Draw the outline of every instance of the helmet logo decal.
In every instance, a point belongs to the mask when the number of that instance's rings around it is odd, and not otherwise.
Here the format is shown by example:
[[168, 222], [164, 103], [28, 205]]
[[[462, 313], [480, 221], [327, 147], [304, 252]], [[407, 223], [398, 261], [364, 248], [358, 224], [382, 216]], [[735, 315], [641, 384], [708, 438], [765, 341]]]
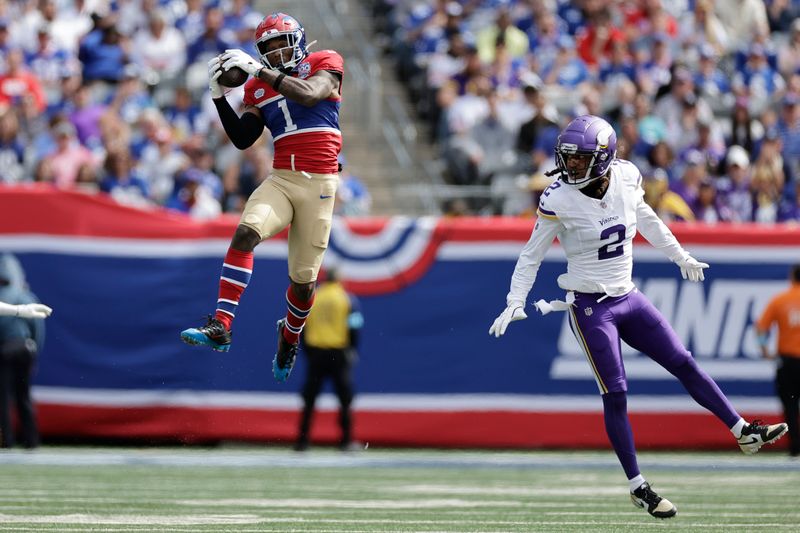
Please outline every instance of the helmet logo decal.
[[611, 135], [613, 135], [613, 130], [610, 126], [601, 129], [597, 134], [597, 148], [599, 149], [603, 148], [607, 148]]
[[571, 143], [561, 143], [560, 146], [560, 151], [567, 154], [573, 154], [577, 153], [578, 149], [578, 145]]

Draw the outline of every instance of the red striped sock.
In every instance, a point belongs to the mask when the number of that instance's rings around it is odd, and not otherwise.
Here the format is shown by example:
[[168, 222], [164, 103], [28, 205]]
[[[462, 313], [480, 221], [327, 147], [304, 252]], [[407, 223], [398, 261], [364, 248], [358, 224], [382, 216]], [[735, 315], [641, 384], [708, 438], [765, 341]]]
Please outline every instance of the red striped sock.
[[287, 306], [286, 325], [283, 330], [284, 339], [291, 344], [295, 344], [299, 342], [299, 337], [314, 301], [314, 292], [307, 301], [303, 301], [295, 294], [290, 285], [286, 294]]
[[230, 331], [232, 322], [240, 299], [251, 277], [253, 268], [253, 252], [245, 252], [229, 248], [224, 261], [220, 277], [219, 292], [215, 317]]

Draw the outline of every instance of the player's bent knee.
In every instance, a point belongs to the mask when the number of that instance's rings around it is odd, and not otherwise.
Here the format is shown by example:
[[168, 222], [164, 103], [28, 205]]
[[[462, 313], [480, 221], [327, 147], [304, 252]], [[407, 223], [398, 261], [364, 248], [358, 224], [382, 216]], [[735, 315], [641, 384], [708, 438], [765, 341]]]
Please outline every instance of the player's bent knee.
[[231, 242], [231, 247], [237, 250], [248, 252], [253, 250], [261, 241], [261, 237], [256, 230], [246, 225], [240, 224], [237, 228]]
[[307, 282], [299, 282], [291, 278], [291, 288], [293, 293], [300, 299], [304, 301], [309, 300], [313, 293], [315, 288], [315, 281]]

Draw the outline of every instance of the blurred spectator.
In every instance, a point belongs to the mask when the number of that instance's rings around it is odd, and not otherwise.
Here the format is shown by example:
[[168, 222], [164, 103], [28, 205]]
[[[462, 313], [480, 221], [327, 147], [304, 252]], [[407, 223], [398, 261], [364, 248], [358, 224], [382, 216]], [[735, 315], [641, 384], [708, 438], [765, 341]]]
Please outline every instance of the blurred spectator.
[[502, 7], [497, 9], [495, 23], [478, 32], [476, 39], [476, 45], [480, 59], [484, 64], [491, 64], [495, 59], [496, 44], [502, 42], [510, 58], [520, 58], [525, 56], [529, 49], [529, 41], [527, 35], [521, 30], [513, 25], [508, 9]]
[[171, 126], [176, 139], [179, 142], [183, 141], [195, 134], [200, 133], [205, 133], [208, 128], [208, 123], [199, 105], [193, 101], [190, 91], [185, 87], [175, 87], [173, 102], [164, 108], [164, 117], [168, 124]]
[[[31, 383], [37, 356], [43, 345], [44, 339], [44, 324], [42, 318], [26, 318], [18, 316], [0, 316], [0, 446], [7, 448], [13, 447], [17, 441], [11, 415], [11, 403], [15, 405], [19, 430], [20, 442], [24, 448], [33, 449], [39, 446], [39, 436], [34, 406], [31, 394]], [[3, 254], [0, 258], [0, 301], [14, 305], [38, 303], [37, 299], [27, 286], [23, 269], [19, 262], [13, 255]]]
[[26, 54], [25, 62], [30, 68], [31, 72], [41, 84], [48, 106], [54, 105], [60, 100], [62, 75], [65, 69], [74, 68], [77, 58], [70, 54], [66, 49], [58, 47], [52, 39], [49, 27], [42, 25], [37, 30], [36, 47]]
[[758, 120], [751, 118], [749, 107], [749, 100], [745, 96], [741, 96], [736, 99], [731, 118], [730, 133], [726, 143], [730, 146], [737, 145], [744, 147], [748, 152], [752, 152], [758, 141], [763, 133], [763, 128]]
[[586, 65], [581, 58], [575, 55], [574, 40], [568, 36], [563, 36], [559, 39], [558, 46], [558, 51], [554, 61], [543, 69], [542, 73], [542, 77], [546, 85], [556, 85], [563, 91], [570, 92], [577, 88], [583, 83], [589, 81], [589, 72]]
[[671, 184], [670, 188], [675, 192], [682, 197], [685, 202], [690, 206], [695, 206], [697, 202], [701, 183], [708, 179], [705, 156], [697, 150], [690, 150], [685, 154], [684, 159], [685, 164], [681, 178], [678, 182]]
[[738, 145], [730, 146], [725, 160], [728, 173], [718, 181], [717, 187], [730, 211], [731, 220], [735, 222], [747, 222], [753, 220], [753, 206], [750, 179], [750, 159], [745, 149]]
[[793, 93], [787, 93], [782, 101], [781, 110], [777, 123], [777, 127], [781, 137], [783, 145], [783, 150], [782, 154], [787, 161], [792, 175], [796, 179], [800, 179], [800, 95]]
[[717, 54], [723, 54], [730, 49], [730, 41], [727, 30], [714, 11], [714, 0], [695, 0], [694, 9], [690, 12], [685, 13], [679, 26], [679, 32], [681, 41], [691, 46], [700, 46], [706, 44], [712, 47]]
[[24, 105], [24, 100], [29, 100], [33, 105], [37, 113], [43, 112], [46, 106], [46, 98], [40, 82], [36, 75], [28, 69], [24, 62], [23, 49], [14, 47], [5, 51], [5, 72], [0, 75], [0, 105], [8, 105], [16, 107]]
[[800, 18], [795, 18], [791, 25], [791, 31], [788, 42], [779, 50], [778, 59], [779, 71], [785, 76], [789, 76], [800, 71]]
[[558, 115], [554, 106], [548, 102], [545, 94], [542, 80], [534, 73], [526, 73], [522, 78], [524, 98], [534, 109], [534, 116], [520, 127], [517, 136], [516, 147], [521, 164], [521, 169], [530, 172], [536, 170], [536, 165], [531, 156], [534, 148], [537, 144], [537, 140], [544, 128], [558, 128]]
[[178, 174], [174, 182], [174, 190], [165, 203], [165, 207], [186, 213], [196, 219], [211, 219], [217, 217], [221, 212], [221, 206], [213, 191], [208, 184], [209, 179], [219, 181], [215, 176], [210, 177], [199, 168], [190, 168]]
[[725, 28], [730, 38], [729, 49], [742, 47], [754, 41], [756, 36], [770, 33], [767, 15], [763, 0], [727, 0], [723, 2], [715, 2], [715, 12]]
[[188, 158], [174, 142], [172, 131], [164, 124], [154, 131], [152, 141], [143, 147], [136, 167], [139, 174], [147, 181], [150, 199], [160, 204], [164, 203], [170, 195], [174, 195], [174, 176], [189, 165]]
[[221, 31], [223, 27], [224, 17], [222, 10], [219, 7], [209, 6], [205, 12], [204, 32], [194, 40], [189, 42], [186, 52], [186, 59], [189, 64], [197, 62], [204, 63], [209, 59], [222, 53], [227, 49], [234, 48], [236, 43], [230, 39]]
[[604, 7], [590, 15], [589, 22], [577, 35], [576, 39], [577, 55], [583, 62], [587, 66], [595, 71], [600, 61], [610, 59], [613, 47], [615, 41], [626, 41], [625, 33], [613, 24], [610, 11]]
[[176, 28], [167, 25], [167, 14], [162, 10], [157, 10], [149, 14], [147, 28], [136, 33], [133, 39], [133, 55], [136, 61], [143, 69], [143, 74], [148, 75], [155, 74], [158, 78], [158, 82], [169, 85], [173, 84], [186, 65], [186, 45], [183, 35]]
[[336, 214], [344, 216], [365, 216], [370, 214], [372, 199], [370, 194], [366, 186], [361, 179], [351, 173], [348, 168], [345, 159], [340, 155], [340, 161], [342, 168], [339, 175], [339, 184], [337, 191], [335, 209]]
[[800, 223], [800, 181], [797, 181], [791, 189], [790, 194], [786, 195], [782, 201], [779, 210], [778, 218], [780, 222]]
[[96, 17], [95, 28], [81, 40], [79, 48], [78, 57], [82, 64], [83, 68], [82, 74], [84, 83], [99, 81], [116, 84], [122, 76], [124, 67], [129, 61], [126, 38], [121, 35], [116, 25], [118, 18], [114, 15], [109, 15], [102, 17]]
[[714, 224], [728, 219], [728, 217], [719, 203], [717, 197], [717, 192], [713, 182], [709, 179], [705, 179], [699, 183], [697, 197], [693, 209], [695, 220], [708, 224]]
[[669, 189], [669, 180], [665, 172], [661, 169], [655, 169], [652, 173], [646, 176], [643, 181], [643, 185], [646, 203], [651, 206], [658, 216], [665, 222], [678, 221], [694, 221], [694, 214], [691, 208], [680, 195], [674, 192]]
[[695, 75], [694, 82], [699, 95], [716, 104], [712, 106], [716, 108], [725, 105], [727, 101], [722, 98], [731, 92], [731, 87], [728, 76], [718, 67], [718, 58], [715, 50], [710, 44], [703, 44], [699, 50], [699, 60], [698, 69]]
[[754, 44], [750, 47], [747, 61], [742, 70], [736, 73], [732, 81], [732, 85], [737, 94], [748, 96], [750, 100], [750, 105], [759, 110], [768, 104], [773, 95], [782, 93], [785, 88], [785, 82], [778, 72], [768, 63], [764, 47], [759, 44]]
[[754, 208], [753, 217], [754, 221], [762, 223], [774, 223], [778, 221], [779, 215], [779, 209], [783, 200], [783, 193], [786, 179], [783, 167], [784, 161], [781, 155], [781, 140], [776, 130], [770, 130], [765, 135], [757, 159], [753, 162], [752, 171], [752, 183]]
[[771, 32], [788, 32], [797, 21], [800, 16], [800, 6], [796, 1], [790, 0], [769, 0], [766, 2], [768, 21], [769, 19], [769, 28]]
[[55, 152], [45, 158], [49, 174], [40, 178], [52, 182], [57, 186], [63, 188], [70, 188], [76, 183], [81, 168], [85, 165], [95, 166], [95, 160], [91, 152], [77, 141], [75, 128], [69, 121], [62, 121], [52, 129], [57, 143]]
[[70, 106], [69, 119], [75, 126], [78, 138], [83, 145], [88, 147], [94, 149], [101, 145], [101, 130], [100, 123], [101, 117], [107, 112], [107, 106], [94, 101], [92, 88], [88, 85], [81, 85], [75, 92]]
[[18, 117], [13, 108], [3, 105], [0, 109], [0, 183], [15, 183], [24, 181], [26, 168], [26, 150], [21, 137]]
[[119, 203], [136, 207], [143, 207], [150, 206], [148, 184], [135, 170], [129, 152], [125, 150], [118, 150], [107, 153], [103, 167], [103, 171], [99, 182], [100, 190], [109, 194]]

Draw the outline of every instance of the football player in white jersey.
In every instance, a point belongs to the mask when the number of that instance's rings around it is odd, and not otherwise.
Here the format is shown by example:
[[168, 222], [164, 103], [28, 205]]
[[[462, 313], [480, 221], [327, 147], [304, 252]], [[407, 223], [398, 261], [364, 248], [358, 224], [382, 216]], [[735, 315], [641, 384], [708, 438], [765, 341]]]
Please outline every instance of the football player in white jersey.
[[657, 518], [670, 518], [678, 512], [674, 505], [654, 492], [639, 470], [627, 409], [627, 385], [621, 353], [620, 340], [647, 355], [679, 379], [694, 400], [718, 417], [732, 432], [744, 453], [753, 454], [764, 444], [774, 442], [787, 431], [786, 424], [764, 425], [757, 421], [748, 424], [735, 410], [716, 384], [697, 364], [669, 324], [647, 298], [637, 290], [632, 281], [632, 241], [638, 231], [654, 246], [680, 267], [683, 278], [695, 282], [704, 280], [704, 269], [710, 266], [694, 259], [683, 249], [671, 232], [644, 201], [640, 172], [632, 163], [616, 158], [616, 134], [610, 124], [600, 117], [585, 115], [576, 118], [559, 134], [555, 150], [559, 178], [542, 194], [538, 209], [538, 220], [517, 262], [506, 299], [507, 306], [490, 327], [489, 334], [502, 336], [511, 322], [526, 318], [525, 305], [542, 260], [557, 236], [567, 256], [567, 272], [558, 277], [558, 286], [567, 291], [566, 301], [536, 302], [535, 306], [542, 314], [555, 310], [568, 311], [571, 328], [590, 364], [603, 400], [605, 424], [608, 436], [626, 474], [633, 503]]

